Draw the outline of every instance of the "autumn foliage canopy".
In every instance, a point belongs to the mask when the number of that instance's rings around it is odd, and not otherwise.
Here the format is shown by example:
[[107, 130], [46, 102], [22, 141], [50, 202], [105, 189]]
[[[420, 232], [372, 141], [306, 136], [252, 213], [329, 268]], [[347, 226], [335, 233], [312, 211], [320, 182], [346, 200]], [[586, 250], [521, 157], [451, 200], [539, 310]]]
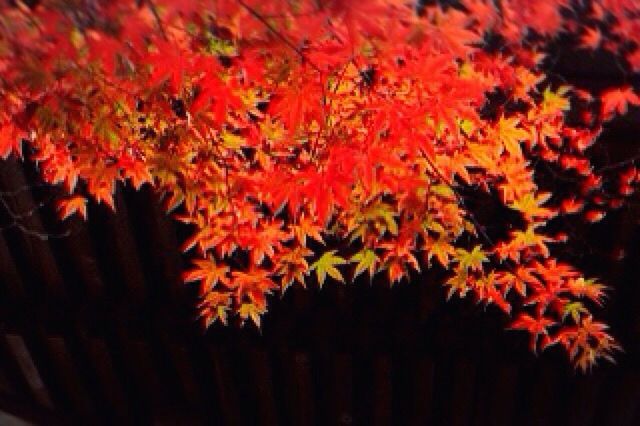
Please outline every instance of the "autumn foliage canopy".
[[[554, 255], [556, 247], [568, 243], [568, 236], [551, 224], [559, 218], [572, 215], [593, 223], [624, 203], [639, 181], [634, 167], [619, 170], [617, 191], [604, 193], [601, 176], [590, 160], [590, 150], [609, 121], [640, 102], [633, 85], [614, 86], [594, 94], [557, 81], [545, 73], [548, 46], [562, 36], [584, 54], [603, 49], [630, 74], [640, 72], [640, 8], [637, 2], [616, 0], [572, 1], [466, 0], [445, 5], [398, 0], [270, 0], [152, 1], [47, 0], [39, 2], [11, 2], [0, 9], [0, 156], [14, 155], [35, 162], [45, 182], [63, 188], [68, 195], [57, 202], [61, 218], [86, 215], [88, 201], [112, 206], [116, 184], [149, 185], [162, 197], [167, 212], [194, 229], [182, 248], [192, 256], [193, 267], [184, 272], [184, 281], [200, 283], [201, 303], [198, 308], [203, 324], [226, 323], [231, 315], [258, 324], [267, 307], [267, 296], [293, 285], [322, 285], [329, 280], [348, 282], [359, 276], [384, 275], [388, 285], [403, 281], [430, 267], [448, 271], [448, 296], [470, 297], [497, 307], [513, 318], [510, 328], [528, 331], [533, 351], [558, 343], [576, 364], [584, 370], [603, 357], [608, 359], [619, 346], [590, 312], [604, 302], [605, 286]], [[470, 194], [483, 194], [516, 218], [491, 233], [475, 216]], [[570, 194], [542, 190], [538, 180], [543, 168], [573, 177], [574, 187]]]

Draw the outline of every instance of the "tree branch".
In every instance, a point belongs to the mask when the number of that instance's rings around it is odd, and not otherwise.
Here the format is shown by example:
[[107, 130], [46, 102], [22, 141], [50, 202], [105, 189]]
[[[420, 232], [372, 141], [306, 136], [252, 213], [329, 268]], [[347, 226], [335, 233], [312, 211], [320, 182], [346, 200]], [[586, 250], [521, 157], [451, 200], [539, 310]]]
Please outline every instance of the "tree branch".
[[306, 58], [303, 51], [297, 46], [276, 29], [259, 13], [253, 8], [247, 4], [242, 0], [237, 0], [240, 5], [246, 10], [256, 19], [259, 21], [272, 33], [286, 45], [299, 55], [301, 61], [307, 63], [315, 70], [320, 73], [322, 73], [321, 68], [311, 61]]

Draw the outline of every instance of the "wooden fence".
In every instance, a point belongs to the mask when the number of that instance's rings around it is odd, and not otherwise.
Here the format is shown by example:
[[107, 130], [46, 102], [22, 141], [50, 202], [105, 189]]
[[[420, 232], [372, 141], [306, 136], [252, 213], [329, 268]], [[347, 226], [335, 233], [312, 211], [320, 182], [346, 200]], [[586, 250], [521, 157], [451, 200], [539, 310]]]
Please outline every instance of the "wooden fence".
[[[0, 165], [0, 189], [5, 192], [1, 219], [6, 228], [0, 235], [1, 326], [0, 331], [0, 408], [39, 424], [154, 424], [277, 425], [475, 424], [480, 425], [540, 424], [587, 425], [640, 425], [640, 292], [636, 276], [640, 259], [635, 209], [627, 209], [586, 236], [595, 252], [585, 254], [585, 263], [616, 288], [602, 316], [613, 324], [613, 333], [624, 343], [626, 352], [618, 356], [618, 365], [602, 365], [586, 376], [574, 372], [561, 352], [553, 350], [536, 357], [528, 352], [526, 335], [503, 330], [507, 320], [494, 309], [474, 305], [471, 300], [445, 302], [440, 273], [431, 272], [390, 288], [382, 283], [328, 284], [321, 290], [293, 288], [283, 297], [273, 296], [261, 333], [252, 326], [216, 326], [205, 333], [193, 322], [194, 290], [179, 281], [184, 262], [178, 243], [189, 232], [164, 215], [153, 193], [118, 188], [115, 214], [100, 206], [91, 206], [87, 223], [77, 219], [59, 223], [50, 200], [56, 190], [38, 186], [34, 167], [7, 160]], [[614, 262], [605, 256], [615, 246], [627, 250], [625, 261]], [[24, 215], [22, 230], [12, 224], [6, 209]]]

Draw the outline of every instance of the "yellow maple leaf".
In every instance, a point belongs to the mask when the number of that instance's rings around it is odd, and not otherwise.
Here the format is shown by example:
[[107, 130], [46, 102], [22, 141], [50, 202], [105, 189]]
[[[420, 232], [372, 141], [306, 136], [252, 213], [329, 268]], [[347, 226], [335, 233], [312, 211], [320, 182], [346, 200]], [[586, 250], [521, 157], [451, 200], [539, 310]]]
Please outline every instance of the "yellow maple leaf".
[[319, 286], [322, 287], [325, 281], [327, 274], [339, 282], [344, 282], [344, 278], [340, 272], [335, 266], [347, 263], [345, 259], [335, 255], [336, 250], [332, 250], [327, 252], [326, 252], [315, 262], [311, 266], [310, 270], [315, 270], [317, 277]]
[[570, 89], [570, 86], [560, 86], [554, 93], [549, 86], [543, 91], [543, 99], [540, 112], [544, 115], [549, 114], [556, 114], [564, 112], [570, 108], [570, 104], [569, 99], [565, 96]]
[[540, 193], [535, 196], [533, 192], [529, 192], [515, 201], [508, 205], [510, 208], [520, 211], [528, 220], [532, 220], [536, 218], [548, 219], [558, 214], [555, 210], [540, 206], [548, 201], [552, 194], [550, 193]]
[[482, 271], [482, 263], [488, 262], [485, 252], [482, 250], [480, 245], [476, 245], [470, 252], [464, 249], [457, 249], [456, 252], [455, 259], [459, 264], [459, 268], [465, 271], [469, 269], [477, 271]]
[[530, 138], [530, 133], [521, 127], [518, 127], [520, 120], [516, 118], [506, 118], [502, 115], [497, 124], [497, 137], [508, 153], [514, 156], [522, 156], [522, 151], [520, 145], [520, 141], [526, 140]]

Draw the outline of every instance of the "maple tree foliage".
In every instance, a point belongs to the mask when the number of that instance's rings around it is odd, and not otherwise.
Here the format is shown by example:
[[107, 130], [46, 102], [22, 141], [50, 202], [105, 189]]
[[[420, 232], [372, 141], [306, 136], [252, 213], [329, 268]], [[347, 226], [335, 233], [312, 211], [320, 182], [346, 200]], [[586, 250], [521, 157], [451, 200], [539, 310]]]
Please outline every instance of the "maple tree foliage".
[[[560, 216], [579, 216], [594, 223], [634, 192], [639, 176], [632, 164], [621, 173], [619, 192], [602, 195], [602, 176], [593, 167], [588, 154], [608, 121], [640, 103], [636, 88], [628, 84], [593, 93], [555, 81], [544, 73], [545, 48], [560, 34], [570, 34], [579, 49], [608, 51], [633, 72], [640, 71], [640, 8], [633, 1], [607, 0], [582, 1], [464, 0], [453, 7], [396, 0], [340, 0], [94, 1], [44, 1], [28, 6], [18, 1], [0, 8], [0, 156], [14, 155], [35, 161], [45, 182], [64, 188], [68, 196], [57, 201], [61, 219], [77, 214], [86, 219], [88, 199], [112, 207], [117, 182], [151, 186], [163, 197], [165, 208], [178, 220], [193, 226], [194, 231], [183, 247], [194, 259], [183, 280], [200, 284], [201, 303], [198, 307], [204, 325], [228, 322], [230, 314], [259, 325], [270, 294], [296, 285], [384, 274], [392, 285], [427, 267], [439, 267], [449, 270], [448, 297], [472, 295], [480, 302], [494, 305], [514, 318], [510, 328], [528, 331], [533, 351], [559, 343], [579, 368], [587, 369], [600, 358], [610, 359], [619, 346], [590, 311], [604, 302], [605, 286], [554, 255], [555, 246], [568, 243], [566, 234], [551, 233], [547, 224]], [[519, 217], [501, 236], [489, 235], [468, 205], [467, 192], [485, 193]], [[572, 174], [578, 189], [568, 197], [543, 190], [537, 182], [537, 163]], [[577, 113], [579, 120], [567, 120], [568, 112]]]

